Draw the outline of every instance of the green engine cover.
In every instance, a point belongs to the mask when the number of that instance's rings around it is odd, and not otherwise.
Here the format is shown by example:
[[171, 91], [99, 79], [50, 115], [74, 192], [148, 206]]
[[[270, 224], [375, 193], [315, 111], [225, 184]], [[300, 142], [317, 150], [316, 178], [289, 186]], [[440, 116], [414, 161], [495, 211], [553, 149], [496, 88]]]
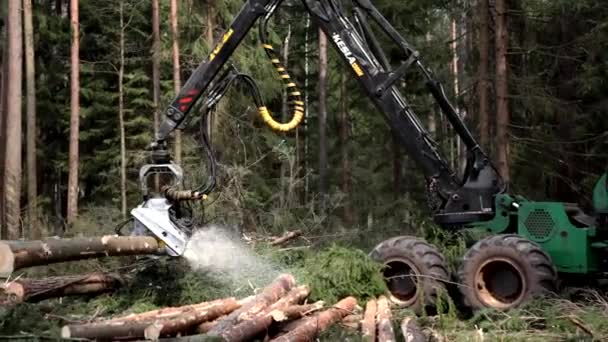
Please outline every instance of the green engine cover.
[[539, 244], [550, 256], [559, 272], [572, 273], [585, 273], [597, 271], [598, 267], [598, 253], [592, 246], [596, 231], [595, 227], [587, 227], [573, 224], [567, 214], [564, 204], [557, 202], [523, 202], [518, 209], [518, 233], [524, 237]]
[[595, 213], [600, 214], [608, 214], [608, 187], [607, 178], [608, 178], [605, 172], [600, 178], [596, 184], [593, 191], [593, 204]]

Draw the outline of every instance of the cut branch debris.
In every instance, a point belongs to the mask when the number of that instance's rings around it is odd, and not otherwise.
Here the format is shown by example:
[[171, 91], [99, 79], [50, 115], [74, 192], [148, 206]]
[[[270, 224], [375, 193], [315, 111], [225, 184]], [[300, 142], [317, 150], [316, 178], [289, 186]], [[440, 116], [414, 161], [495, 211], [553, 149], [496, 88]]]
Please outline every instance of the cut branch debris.
[[402, 320], [401, 324], [401, 328], [405, 341], [406, 342], [424, 342], [428, 340], [417, 323], [415, 319], [410, 317], [407, 317]]
[[270, 245], [273, 246], [281, 246], [286, 244], [290, 241], [302, 235], [302, 233], [299, 229], [295, 231], [289, 231], [284, 234], [280, 237], [277, 237], [271, 240]]
[[7, 276], [18, 269], [54, 263], [112, 256], [119, 256], [164, 254], [164, 249], [160, 247], [156, 239], [149, 236], [109, 236], [67, 239], [51, 239], [35, 241], [0, 241], [0, 276]]

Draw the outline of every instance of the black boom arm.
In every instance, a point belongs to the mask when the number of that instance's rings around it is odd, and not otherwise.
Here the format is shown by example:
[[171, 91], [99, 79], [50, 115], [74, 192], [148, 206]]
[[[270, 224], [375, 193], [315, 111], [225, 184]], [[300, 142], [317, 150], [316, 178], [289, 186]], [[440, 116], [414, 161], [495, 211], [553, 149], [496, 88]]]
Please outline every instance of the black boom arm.
[[[433, 78], [430, 71], [420, 62], [418, 52], [406, 41], [368, 0], [354, 0], [353, 7], [354, 26], [335, 0], [302, 0], [306, 8], [322, 31], [328, 36], [366, 95], [371, 99], [407, 152], [422, 169], [427, 179], [435, 221], [445, 227], [459, 226], [492, 218], [494, 214], [493, 201], [495, 195], [505, 190], [494, 166], [481, 149], [479, 145], [449, 102], [440, 83]], [[160, 128], [155, 144], [162, 145], [168, 136], [183, 120], [199, 97], [206, 91], [213, 80], [257, 19], [263, 16], [266, 21], [283, 0], [248, 0], [210, 55], [194, 72], [165, 113], [166, 117]], [[463, 177], [458, 177], [441, 155], [435, 142], [421, 123], [406, 99], [399, 91], [397, 83], [411, 66], [421, 72], [427, 81], [427, 87], [467, 149], [467, 165]], [[376, 22], [384, 33], [399, 47], [403, 54], [403, 61], [397, 68], [392, 69], [368, 22], [368, 18]], [[294, 117], [301, 116], [301, 101], [295, 98], [296, 110]], [[265, 121], [269, 120], [266, 112]], [[288, 80], [289, 76], [281, 75]]]

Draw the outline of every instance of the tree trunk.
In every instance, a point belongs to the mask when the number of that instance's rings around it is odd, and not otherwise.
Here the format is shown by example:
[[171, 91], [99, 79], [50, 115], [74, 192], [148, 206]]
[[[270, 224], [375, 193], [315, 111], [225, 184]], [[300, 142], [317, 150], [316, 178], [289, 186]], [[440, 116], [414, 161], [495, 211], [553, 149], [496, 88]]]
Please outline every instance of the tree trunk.
[[304, 62], [304, 78], [305, 76], [304, 85], [304, 128], [303, 156], [304, 162], [303, 172], [304, 180], [304, 189], [302, 198], [304, 203], [308, 203], [310, 185], [309, 178], [309, 127], [309, 86], [310, 64], [309, 41], [311, 21], [309, 12], [306, 15], [305, 29]]
[[118, 111], [120, 139], [120, 178], [121, 206], [121, 212], [124, 220], [127, 216], [126, 171], [126, 145], [125, 136], [124, 113], [124, 84], [125, 52], [125, 34], [124, 11], [124, 0], [120, 0], [119, 9], [120, 23], [119, 44], [120, 56], [118, 76], [119, 107]]
[[[121, 316], [95, 323], [105, 324], [110, 322], [115, 323], [121, 321], [127, 321], [131, 322], [136, 321], [148, 321], [156, 319], [170, 319], [190, 313], [203, 310], [209, 307], [235, 299], [231, 297], [224, 298], [191, 305], [187, 305], [176, 307], [168, 307], [160, 309], [148, 311], [141, 313], [133, 313], [125, 316]], [[237, 301], [239, 307], [241, 306], [249, 300], [249, 298]]]
[[94, 273], [83, 275], [61, 276], [38, 279], [20, 279], [4, 284], [0, 286], [0, 305], [7, 305], [19, 303], [26, 301], [31, 302], [41, 301], [45, 299], [76, 295], [89, 294], [97, 294], [114, 290], [122, 283], [121, 277], [115, 274]]
[[318, 32], [319, 38], [319, 60], [318, 68], [319, 72], [318, 81], [318, 95], [319, 93], [318, 104], [319, 119], [318, 117], [319, 133], [319, 190], [321, 211], [323, 212], [327, 209], [328, 183], [327, 140], [326, 132], [327, 118], [327, 74], [328, 70], [327, 43], [327, 38], [324, 32], [320, 28]]
[[[180, 63], [179, 50], [179, 41], [178, 18], [178, 7], [177, 0], [170, 0], [170, 18], [172, 41], [172, 49], [173, 71], [174, 91], [176, 96], [178, 95], [181, 88]], [[181, 164], [182, 152], [182, 145], [181, 132], [178, 128], [175, 132], [175, 160], [177, 164]]]
[[16, 270], [23, 268], [61, 262], [103, 257], [108, 256], [121, 256], [151, 254], [164, 254], [156, 239], [152, 237], [140, 236], [119, 237], [115, 236], [66, 239], [50, 239], [38, 241], [0, 241], [0, 274], [10, 274]]
[[228, 312], [232, 312], [238, 305], [237, 301], [233, 298], [229, 298], [220, 302], [212, 304], [170, 319], [157, 319], [152, 316], [149, 320], [119, 321], [101, 322], [89, 324], [77, 325], [67, 325], [62, 328], [62, 338], [83, 338], [104, 340], [107, 339], [135, 339], [139, 338], [154, 339], [158, 339], [159, 336], [172, 335], [185, 331], [196, 325], [208, 320], [212, 320]]
[[156, 135], [158, 132], [160, 121], [160, 52], [160, 30], [159, 7], [159, 0], [152, 0], [152, 29], [153, 33], [152, 54], [153, 101], [154, 111], [154, 134]]
[[[290, 161], [291, 156], [287, 156], [287, 158], [282, 158], [280, 173], [280, 182], [281, 186], [280, 197], [280, 208], [286, 208], [288, 202], [292, 199], [288, 197], [290, 193], [289, 189], [291, 186], [291, 181], [287, 175], [287, 170], [290, 169], [291, 159]], [[291, 35], [291, 27], [289, 24], [288, 30], [283, 43], [283, 49], [282, 60], [284, 68], [287, 69], [289, 64], [289, 46]], [[288, 103], [288, 96], [287, 89], [283, 89], [282, 94], [282, 101], [281, 118], [282, 122], [285, 122], [286, 118], [285, 118], [288, 113], [289, 108]]]
[[349, 158], [349, 134], [348, 103], [348, 96], [346, 72], [341, 72], [340, 89], [340, 134], [341, 170], [341, 189], [345, 197], [344, 199], [343, 216], [344, 223], [349, 227], [353, 222], [353, 214], [350, 197], [350, 182], [351, 174]]
[[[6, 102], [7, 89], [6, 85], [8, 81], [8, 38], [7, 25], [4, 25], [2, 31], [2, 38], [1, 36], [3, 46], [2, 57], [2, 63], [1, 70], [2, 74], [0, 86], [0, 167], [0, 239], [6, 239], [8, 234], [6, 227], [5, 196], [3, 195], [5, 192], [5, 169], [6, 143], [6, 133], [7, 113]], [[6, 24], [9, 18], [5, 16], [2, 18]]]
[[392, 320], [392, 315], [390, 307], [388, 300], [385, 296], [381, 296], [378, 300], [377, 305], [377, 330], [378, 342], [388, 342], [395, 341], [395, 335], [391, 320]]
[[354, 297], [348, 297], [343, 299], [327, 310], [321, 312], [305, 319], [303, 322], [287, 333], [271, 340], [273, 342], [304, 342], [313, 340], [319, 333], [325, 330], [351, 313], [355, 308], [357, 301]]
[[27, 117], [26, 142], [27, 178], [28, 208], [28, 223], [30, 235], [29, 239], [40, 239], [42, 235], [40, 231], [40, 227], [37, 223], [38, 216], [37, 211], [37, 201], [36, 146], [36, 96], [34, 50], [33, 21], [32, 18], [32, 0], [23, 0], [24, 10], [23, 14], [24, 20], [25, 50], [26, 73]]
[[478, 72], [477, 95], [479, 103], [479, 135], [480, 145], [485, 149], [489, 149], [489, 122], [490, 118], [489, 101], [489, 89], [490, 85], [488, 72], [489, 60], [489, 50], [490, 44], [489, 37], [488, 0], [478, 0], [478, 12], [477, 16], [479, 21], [479, 32], [478, 51], [479, 57]]
[[508, 127], [510, 119], [508, 93], [508, 65], [507, 56], [508, 42], [507, 5], [506, 0], [496, 0], [496, 37], [495, 41], [496, 47], [496, 107], [497, 121], [496, 126], [497, 144], [496, 148], [497, 162], [497, 168], [507, 187], [510, 182], [509, 153], [509, 146]]
[[8, 23], [7, 28], [8, 42], [7, 46], [8, 54], [8, 72], [7, 83], [6, 98], [6, 146], [4, 184], [5, 208], [7, 235], [8, 239], [16, 239], [20, 237], [20, 205], [22, 145], [22, 109], [21, 105], [22, 89], [22, 54], [23, 50], [21, 1], [8, 1]]
[[295, 278], [288, 274], [283, 274], [276, 279], [269, 285], [264, 288], [261, 293], [257, 295], [249, 302], [245, 304], [239, 309], [233, 312], [220, 322], [212, 329], [208, 333], [208, 335], [220, 336], [224, 331], [237, 324], [245, 316], [252, 316], [262, 312], [265, 308], [279, 300], [282, 297], [295, 285]]
[[376, 338], [376, 324], [377, 304], [377, 300], [372, 299], [367, 302], [363, 320], [361, 326], [363, 340], [367, 342], [375, 342]]
[[79, 162], [79, 94], [80, 90], [79, 79], [79, 0], [70, 0], [70, 11], [72, 38], [71, 51], [71, 72], [70, 81], [71, 85], [70, 106], [70, 126], [69, 149], [69, 170], [68, 183], [67, 206], [67, 221], [68, 225], [73, 224], [77, 217], [78, 213], [78, 206], [79, 186], [78, 182]]

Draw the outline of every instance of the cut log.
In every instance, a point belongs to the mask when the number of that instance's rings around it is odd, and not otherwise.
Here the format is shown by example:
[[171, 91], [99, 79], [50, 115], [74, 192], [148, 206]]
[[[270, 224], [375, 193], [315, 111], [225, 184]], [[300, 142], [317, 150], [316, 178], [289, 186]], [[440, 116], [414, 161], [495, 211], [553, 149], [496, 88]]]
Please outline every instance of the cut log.
[[407, 317], [402, 320], [401, 324], [401, 328], [405, 342], [423, 342], [427, 341], [426, 337], [422, 330], [413, 317]]
[[376, 339], [376, 324], [377, 304], [377, 300], [372, 299], [367, 302], [363, 320], [362, 322], [361, 329], [364, 342], [374, 342]]
[[33, 241], [1, 241], [0, 245], [9, 245], [8, 249], [4, 246], [0, 246], [0, 276], [6, 276], [19, 269], [29, 267], [61, 262], [71, 261], [109, 256], [119, 256], [164, 254], [164, 250], [153, 236], [109, 236], [68, 239], [52, 239]]
[[378, 342], [395, 342], [396, 340], [394, 331], [392, 323], [392, 314], [389, 302], [386, 296], [380, 296], [377, 303], [377, 332]]
[[173, 336], [181, 332], [187, 331], [203, 322], [213, 320], [234, 311], [238, 307], [238, 303], [234, 300], [220, 305], [213, 305], [202, 311], [194, 312], [183, 316], [179, 316], [168, 320], [158, 320], [147, 327], [144, 332], [144, 338], [151, 340], [156, 340], [162, 336]]
[[340, 324], [345, 327], [350, 329], [359, 330], [363, 316], [359, 314], [352, 314], [354, 315], [349, 315], [345, 317], [341, 320]]
[[[119, 287], [122, 283], [122, 278], [116, 274], [93, 273], [86, 275], [61, 276], [38, 279], [26, 279], [24, 278], [0, 285], [0, 305], [4, 305], [18, 303], [26, 301], [34, 302], [46, 299], [73, 295], [96, 294], [112, 291]], [[10, 298], [9, 302], [4, 300]]]
[[[101, 340], [130, 339], [146, 338], [146, 329], [153, 324], [161, 325], [161, 333], [175, 329], [187, 329], [195, 326], [205, 321], [212, 320], [235, 310], [239, 304], [234, 298], [228, 298], [207, 306], [188, 311], [181, 316], [174, 316], [173, 318], [155, 319], [153, 316], [148, 319], [138, 320], [123, 320], [76, 325], [67, 325], [62, 328], [62, 338], [80, 338]], [[150, 334], [155, 331], [148, 330]]]
[[205, 322], [202, 323], [196, 328], [196, 332], [200, 334], [204, 334], [208, 333], [211, 329], [217, 325], [219, 321], [225, 318], [227, 316], [222, 316], [217, 319], [213, 321]]
[[302, 235], [302, 233], [299, 229], [295, 231], [289, 231], [284, 234], [280, 237], [274, 238], [269, 244], [272, 246], [281, 246], [294, 239]]
[[[123, 316], [116, 317], [109, 320], [103, 321], [104, 323], [122, 321], [142, 321], [154, 319], [167, 319], [193, 312], [195, 311], [199, 311], [213, 305], [234, 299], [235, 298], [223, 298], [217, 300], [195, 304], [176, 307], [170, 307], [138, 313], [133, 313]], [[248, 298], [237, 301], [239, 307], [248, 300]]]
[[352, 313], [357, 303], [356, 299], [353, 297], [347, 297], [338, 302], [331, 308], [304, 319], [304, 322], [285, 334], [271, 340], [274, 342], [302, 342], [311, 341], [321, 332], [325, 330], [348, 315]]
[[273, 322], [277, 322], [288, 321], [301, 318], [310, 313], [320, 310], [324, 306], [323, 302], [317, 302], [317, 303], [305, 305], [298, 305], [286, 306], [272, 310], [267, 310], [261, 314], [239, 323], [233, 327], [220, 334], [224, 341], [229, 342], [242, 342], [254, 339], [269, 328]]
[[263, 289], [262, 292], [257, 295], [249, 302], [220, 321], [207, 334], [211, 336], [218, 336], [230, 327], [236, 325], [242, 317], [252, 317], [277, 301], [289, 291], [295, 284], [295, 278], [289, 274], [282, 274], [270, 284]]

